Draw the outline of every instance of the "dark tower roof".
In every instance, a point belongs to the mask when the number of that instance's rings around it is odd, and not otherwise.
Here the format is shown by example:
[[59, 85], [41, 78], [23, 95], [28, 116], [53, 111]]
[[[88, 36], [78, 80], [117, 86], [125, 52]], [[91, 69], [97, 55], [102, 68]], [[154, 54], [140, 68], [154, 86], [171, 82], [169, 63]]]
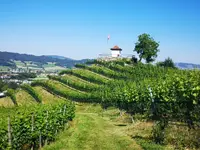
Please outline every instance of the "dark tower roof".
[[115, 46], [109, 50], [118, 50], [122, 51], [121, 47], [120, 49], [117, 45]]

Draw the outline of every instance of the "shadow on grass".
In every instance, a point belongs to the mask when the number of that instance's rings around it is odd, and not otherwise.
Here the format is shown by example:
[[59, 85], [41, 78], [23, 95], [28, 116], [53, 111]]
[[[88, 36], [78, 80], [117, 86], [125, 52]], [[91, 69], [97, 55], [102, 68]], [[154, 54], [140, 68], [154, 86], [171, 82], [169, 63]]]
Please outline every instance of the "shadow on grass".
[[132, 137], [137, 143], [138, 144], [145, 150], [165, 150], [166, 148], [166, 146], [164, 145], [160, 145], [153, 142], [151, 138], [139, 136], [134, 136]]
[[128, 126], [125, 124], [113, 124], [116, 126]]

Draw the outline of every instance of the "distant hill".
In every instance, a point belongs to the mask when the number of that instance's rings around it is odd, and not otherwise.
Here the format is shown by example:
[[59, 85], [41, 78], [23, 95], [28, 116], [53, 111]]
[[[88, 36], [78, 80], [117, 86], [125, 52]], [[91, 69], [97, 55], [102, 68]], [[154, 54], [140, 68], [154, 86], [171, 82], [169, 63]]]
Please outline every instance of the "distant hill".
[[29, 61], [34, 62], [41, 66], [45, 64], [48, 64], [49, 62], [53, 63], [57, 66], [66, 67], [72, 67], [77, 63], [83, 63], [87, 61], [87, 59], [79, 60], [75, 60], [68, 58], [60, 56], [52, 55], [47, 56], [43, 55], [44, 56], [38, 56], [26, 54], [22, 54], [10, 52], [4, 52], [0, 51], [0, 66], [3, 66], [16, 67], [16, 65], [15, 61], [21, 61], [22, 63], [25, 62]]
[[177, 67], [181, 69], [194, 69], [195, 68], [200, 69], [200, 64], [187, 63], [181, 62], [177, 62], [179, 63], [175, 63], [176, 67]]
[[45, 56], [53, 58], [62, 59], [64, 59], [73, 60], [73, 59], [62, 56], [54, 55], [43, 55]]

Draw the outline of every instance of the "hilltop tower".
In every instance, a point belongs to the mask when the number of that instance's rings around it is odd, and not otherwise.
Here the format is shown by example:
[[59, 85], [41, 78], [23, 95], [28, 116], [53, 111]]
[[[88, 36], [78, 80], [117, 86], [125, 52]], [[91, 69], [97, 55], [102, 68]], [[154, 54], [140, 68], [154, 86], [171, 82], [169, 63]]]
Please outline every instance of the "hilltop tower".
[[111, 50], [111, 56], [117, 58], [115, 57], [120, 57], [121, 55], [121, 53], [122, 49], [120, 48], [116, 45], [117, 46], [115, 46], [109, 50]]

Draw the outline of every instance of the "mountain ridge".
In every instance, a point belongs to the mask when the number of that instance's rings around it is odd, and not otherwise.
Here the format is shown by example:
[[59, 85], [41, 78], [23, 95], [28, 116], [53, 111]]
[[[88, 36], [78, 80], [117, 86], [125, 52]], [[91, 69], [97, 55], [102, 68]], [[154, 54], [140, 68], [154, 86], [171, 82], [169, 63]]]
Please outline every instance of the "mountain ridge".
[[62, 59], [74, 60], [74, 59], [63, 56], [57, 55], [42, 55], [45, 56], [53, 58]]
[[3, 66], [7, 66], [14, 67], [15, 65], [13, 61], [19, 61], [23, 62], [28, 61], [36, 62], [42, 64], [47, 64], [48, 62], [52, 62], [59, 66], [66, 67], [72, 67], [77, 63], [83, 63], [87, 61], [89, 59], [76, 60], [69, 58], [61, 56], [53, 55], [47, 55], [37, 56], [30, 54], [23, 54], [11, 52], [0, 51], [0, 65]]

